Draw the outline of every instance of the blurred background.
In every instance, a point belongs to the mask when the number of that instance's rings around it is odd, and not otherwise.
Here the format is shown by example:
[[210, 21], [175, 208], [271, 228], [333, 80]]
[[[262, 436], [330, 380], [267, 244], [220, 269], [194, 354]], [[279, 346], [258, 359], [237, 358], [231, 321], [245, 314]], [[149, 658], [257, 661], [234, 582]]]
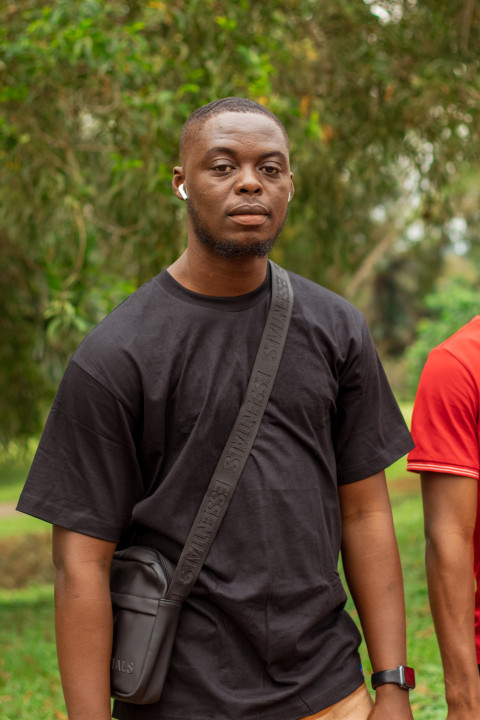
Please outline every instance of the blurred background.
[[[420, 372], [428, 351], [479, 312], [480, 228], [479, 100], [480, 3], [476, 0], [269, 0], [69, 1], [5, 0], [0, 6], [0, 546], [2, 643], [9, 651], [0, 661], [0, 702], [5, 720], [66, 718], [56, 674], [51, 616], [51, 569], [46, 531], [40, 523], [16, 516], [12, 510], [67, 359], [85, 334], [131, 292], [174, 260], [186, 243], [185, 209], [171, 193], [171, 170], [178, 161], [178, 140], [183, 122], [195, 108], [217, 98], [234, 95], [256, 99], [280, 117], [290, 136], [296, 191], [285, 230], [272, 256], [275, 261], [344, 295], [365, 313], [394, 391], [408, 420]], [[416, 718], [444, 718], [441, 671], [428, 609], [423, 570], [423, 544], [417, 478], [406, 476], [404, 460], [389, 476], [411, 607], [410, 650], [412, 664], [423, 664]]]

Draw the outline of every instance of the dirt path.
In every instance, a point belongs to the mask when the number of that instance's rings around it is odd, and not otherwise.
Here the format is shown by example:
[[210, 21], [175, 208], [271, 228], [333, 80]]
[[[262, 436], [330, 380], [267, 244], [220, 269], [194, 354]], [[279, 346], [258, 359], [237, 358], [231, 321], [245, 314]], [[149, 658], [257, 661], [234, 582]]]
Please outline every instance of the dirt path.
[[15, 502], [4, 502], [0, 504], [0, 518], [10, 517], [16, 514], [15, 508], [17, 503]]

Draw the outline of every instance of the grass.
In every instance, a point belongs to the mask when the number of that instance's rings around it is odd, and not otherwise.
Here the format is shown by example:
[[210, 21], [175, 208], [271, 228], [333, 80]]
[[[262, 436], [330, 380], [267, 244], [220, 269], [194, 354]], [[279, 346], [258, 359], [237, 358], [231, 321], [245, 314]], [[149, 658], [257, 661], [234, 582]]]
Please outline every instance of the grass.
[[2, 720], [67, 720], [56, 660], [53, 621], [53, 591], [51, 585], [34, 587], [18, 592], [0, 592], [0, 626], [2, 652], [0, 659], [0, 703]]
[[[0, 643], [2, 650], [0, 661], [0, 703], [2, 720], [67, 720], [60, 686], [56, 661], [53, 628], [53, 593], [51, 584], [18, 590], [0, 591]], [[387, 470], [387, 475], [398, 541], [403, 565], [407, 614], [408, 662], [417, 669], [417, 689], [410, 695], [416, 720], [444, 720], [447, 713], [443, 693], [443, 681], [441, 663], [429, 608], [424, 567], [424, 549], [422, 512], [419, 481], [417, 476], [406, 473], [404, 457]], [[18, 464], [10, 472], [0, 466], [0, 496], [9, 501], [17, 500], [26, 473], [27, 465]], [[0, 518], [0, 535], [21, 534], [28, 519], [19, 514], [15, 518]], [[371, 671], [364, 644], [361, 648], [362, 661], [367, 677]], [[34, 526], [44, 531], [45, 523], [32, 520]], [[349, 600], [348, 608], [355, 618], [355, 610]]]
[[0, 471], [0, 502], [13, 502], [17, 500], [25, 479], [28, 472], [28, 465], [19, 463], [14, 466], [2, 465]]
[[3, 538], [22, 535], [26, 533], [36, 533], [44, 531], [48, 526], [45, 522], [29, 516], [18, 513], [10, 517], [4, 517], [0, 518], [0, 539]]
[[0, 446], [0, 503], [7, 502], [13, 502], [17, 500], [26, 478], [38, 443], [38, 438], [32, 438], [21, 444], [12, 441], [12, 442], [5, 446]]
[[405, 472], [405, 458], [388, 470], [387, 475], [397, 538], [401, 556], [404, 579], [405, 598], [407, 613], [407, 650], [409, 663], [415, 667], [417, 676], [417, 687], [412, 696], [412, 704], [415, 716], [421, 720], [443, 720], [448, 713], [444, 697], [443, 674], [440, 656], [429, 605], [424, 563], [423, 512], [421, 498], [419, 476]]
[[[16, 503], [18, 499], [27, 475], [31, 460], [31, 455], [22, 453], [10, 460], [7, 459], [0, 464], [0, 503]], [[40, 532], [46, 528], [45, 522], [20, 513], [11, 516], [0, 517], [0, 538], [27, 533]]]

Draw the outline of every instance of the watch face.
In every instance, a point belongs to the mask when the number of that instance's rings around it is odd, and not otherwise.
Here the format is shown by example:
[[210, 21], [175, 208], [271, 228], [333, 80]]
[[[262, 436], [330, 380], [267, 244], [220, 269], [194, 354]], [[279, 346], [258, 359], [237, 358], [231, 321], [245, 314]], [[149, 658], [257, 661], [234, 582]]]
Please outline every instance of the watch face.
[[405, 666], [404, 665], [405, 682], [405, 686], [412, 689], [415, 688], [415, 673], [413, 669], [409, 667]]

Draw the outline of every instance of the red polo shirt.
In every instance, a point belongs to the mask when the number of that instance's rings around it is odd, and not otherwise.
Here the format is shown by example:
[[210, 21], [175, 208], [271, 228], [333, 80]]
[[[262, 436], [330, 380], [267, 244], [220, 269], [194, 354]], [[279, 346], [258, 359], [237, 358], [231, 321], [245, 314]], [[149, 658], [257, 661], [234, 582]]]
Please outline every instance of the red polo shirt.
[[[426, 471], [465, 476], [480, 480], [480, 316], [476, 316], [466, 325], [432, 351], [429, 356], [421, 377], [416, 397], [412, 421], [412, 432], [416, 447], [408, 455], [407, 469], [414, 472]], [[480, 664], [480, 498], [474, 539], [474, 567], [477, 584], [475, 621], [477, 657]]]

